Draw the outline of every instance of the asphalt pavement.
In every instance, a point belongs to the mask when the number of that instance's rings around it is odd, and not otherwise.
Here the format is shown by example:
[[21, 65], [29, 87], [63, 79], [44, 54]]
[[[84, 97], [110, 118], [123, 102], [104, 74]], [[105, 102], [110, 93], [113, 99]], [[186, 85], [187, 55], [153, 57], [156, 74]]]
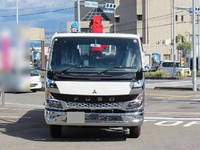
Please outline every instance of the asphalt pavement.
[[119, 150], [123, 149], [132, 150], [139, 150], [143, 149], [148, 150], [181, 150], [185, 149], [190, 150], [200, 150], [200, 99], [199, 92], [185, 91], [154, 90], [150, 88], [146, 89], [145, 119], [141, 135], [138, 139], [127, 138], [127, 133], [120, 128], [89, 128], [77, 127], [63, 128], [62, 137], [58, 139], [52, 139], [49, 134], [48, 126], [45, 124], [43, 114], [44, 92], [14, 94], [10, 93], [6, 93], [6, 104], [4, 107], [0, 107], [0, 150], [27, 150], [44, 149], [53, 150], [57, 149], [64, 150], [94, 150], [92, 149]]
[[[189, 90], [192, 89], [193, 85], [192, 78], [183, 78], [185, 79], [171, 80], [162, 79], [158, 80], [158, 79], [153, 80], [147, 79], [146, 82], [146, 88], [151, 89], [159, 88], [162, 89], [166, 88], [168, 90], [175, 90], [177, 88], [179, 90], [183, 90], [188, 88]], [[197, 87], [200, 87], [200, 77], [197, 77]]]

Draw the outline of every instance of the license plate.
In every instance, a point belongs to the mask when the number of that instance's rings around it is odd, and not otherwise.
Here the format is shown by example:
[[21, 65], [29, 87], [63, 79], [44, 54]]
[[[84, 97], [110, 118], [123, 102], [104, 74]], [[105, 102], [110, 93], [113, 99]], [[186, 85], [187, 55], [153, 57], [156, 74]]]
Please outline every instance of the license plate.
[[67, 112], [67, 123], [84, 123], [85, 121], [85, 113], [83, 112]]

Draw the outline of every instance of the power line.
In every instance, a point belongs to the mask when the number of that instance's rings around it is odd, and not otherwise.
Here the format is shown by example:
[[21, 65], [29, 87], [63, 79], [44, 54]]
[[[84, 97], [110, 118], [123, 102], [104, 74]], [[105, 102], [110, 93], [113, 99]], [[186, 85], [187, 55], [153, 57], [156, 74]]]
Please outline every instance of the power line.
[[[53, 10], [39, 12], [32, 13], [22, 14], [18, 15], [20, 16], [27, 16], [40, 15], [48, 13], [60, 12], [61, 11], [73, 9], [76, 7], [68, 7], [66, 8], [65, 8]], [[4, 16], [0, 16], [1, 17], [5, 18], [10, 17], [16, 17], [16, 15], [6, 15]]]

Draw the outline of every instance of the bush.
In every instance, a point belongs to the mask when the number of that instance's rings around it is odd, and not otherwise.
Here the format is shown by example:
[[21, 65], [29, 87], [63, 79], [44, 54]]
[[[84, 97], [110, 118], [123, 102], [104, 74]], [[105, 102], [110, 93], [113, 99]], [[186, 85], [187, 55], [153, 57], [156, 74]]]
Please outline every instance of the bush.
[[39, 72], [42, 79], [43, 78], [45, 77], [45, 72], [41, 71]]
[[169, 77], [169, 75], [163, 71], [159, 70], [155, 72], [147, 72], [145, 73], [145, 77], [146, 77], [149, 78], [147, 77], [152, 78], [156, 78]]
[[177, 77], [182, 77], [182, 75], [180, 71], [177, 71], [176, 76]]
[[187, 77], [188, 76], [188, 72], [187, 74], [185, 71], [183, 75], [180, 71], [177, 71], [176, 76], [177, 77]]

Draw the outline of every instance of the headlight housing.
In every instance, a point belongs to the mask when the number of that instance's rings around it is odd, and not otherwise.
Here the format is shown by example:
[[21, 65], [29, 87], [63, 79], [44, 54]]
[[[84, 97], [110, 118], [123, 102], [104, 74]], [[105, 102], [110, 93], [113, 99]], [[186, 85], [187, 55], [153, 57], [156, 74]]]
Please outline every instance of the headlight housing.
[[140, 93], [137, 97], [137, 98], [131, 101], [125, 103], [125, 107], [124, 105], [125, 110], [130, 110], [128, 111], [133, 110], [140, 108], [143, 104], [144, 100], [144, 93]]
[[46, 92], [45, 95], [46, 101], [46, 105], [45, 103], [46, 107], [47, 108], [52, 109], [56, 109], [63, 110], [62, 102], [53, 98], [53, 96], [49, 93], [51, 92]]

